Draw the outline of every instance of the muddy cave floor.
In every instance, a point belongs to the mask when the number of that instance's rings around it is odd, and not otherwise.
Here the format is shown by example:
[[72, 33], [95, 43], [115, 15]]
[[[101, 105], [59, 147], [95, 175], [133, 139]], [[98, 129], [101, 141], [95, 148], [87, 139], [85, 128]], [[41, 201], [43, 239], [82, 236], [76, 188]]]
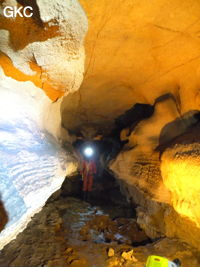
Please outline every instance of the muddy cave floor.
[[178, 240], [165, 238], [152, 242], [138, 226], [134, 218], [134, 213], [132, 209], [128, 204], [120, 205], [112, 200], [109, 202], [105, 195], [106, 202], [99, 202], [98, 199], [91, 199], [91, 203], [85, 202], [81, 198], [65, 196], [69, 193], [63, 194], [63, 188], [52, 195], [46, 203], [42, 210], [32, 218], [26, 229], [21, 233], [0, 252], [0, 267], [62, 267], [67, 266], [90, 267], [102, 267], [106, 266], [110, 267], [127, 266], [144, 267], [148, 255], [154, 254], [164, 256], [170, 259], [179, 258], [182, 262], [182, 266], [186, 267], [191, 266], [196, 267], [200, 266], [197, 253], [186, 244], [182, 243]]

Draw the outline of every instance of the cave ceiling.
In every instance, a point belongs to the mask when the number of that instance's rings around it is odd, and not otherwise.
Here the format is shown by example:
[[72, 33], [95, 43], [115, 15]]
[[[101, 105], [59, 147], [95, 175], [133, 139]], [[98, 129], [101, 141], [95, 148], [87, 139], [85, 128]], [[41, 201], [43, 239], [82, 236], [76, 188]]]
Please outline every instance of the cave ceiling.
[[[56, 1], [47, 7], [44, 1], [30, 1], [33, 6], [37, 6], [37, 11], [32, 18], [18, 18], [14, 21], [9, 19], [1, 18], [0, 22], [1, 32], [1, 40], [0, 44], [1, 54], [1, 65], [6, 75], [22, 81], [31, 80], [39, 87], [45, 90], [48, 96], [54, 101], [65, 95], [61, 108], [63, 125], [66, 129], [73, 130], [81, 129], [83, 125], [97, 130], [100, 128], [104, 130], [111, 128], [114, 119], [136, 103], [144, 103], [153, 104], [156, 98], [167, 93], [173, 94], [179, 113], [183, 114], [191, 110], [199, 109], [199, 63], [200, 57], [199, 52], [200, 38], [199, 40], [200, 23], [199, 19], [200, 5], [199, 1], [192, 0], [182, 1], [178, 0], [174, 1], [162, 0], [151, 2], [145, 0], [139, 1], [115, 1], [99, 0], [94, 2], [87, 0], [80, 0], [81, 5], [85, 11], [86, 17], [76, 1], [70, 1], [74, 7], [66, 17], [64, 11], [68, 9], [65, 4], [59, 5]], [[19, 6], [23, 1], [14, 2]], [[7, 1], [2, 1], [2, 5], [6, 5]], [[83, 51], [83, 40], [85, 51], [86, 57]], [[85, 69], [82, 68], [85, 59]], [[89, 25], [87, 26], [86, 15]]]
[[199, 37], [200, 23], [199, 17], [200, 5], [199, 1], [169, 1], [162, 0], [150, 2], [145, 0], [139, 1], [113, 1], [101, 0], [93, 2], [89, 1], [81, 0], [81, 3], [87, 15], [89, 23], [89, 28], [85, 40], [86, 57], [84, 78], [79, 90], [66, 97], [63, 106], [64, 114], [70, 113], [71, 117], [63, 115], [63, 122], [65, 126], [75, 128], [83, 124], [87, 123], [95, 126], [97, 124], [105, 125], [105, 129], [114, 119], [136, 103], [144, 103], [153, 104], [156, 98], [170, 92], [174, 97], [177, 111], [169, 108], [168, 112], [173, 114], [174, 119], [190, 110], [194, 110], [199, 109], [199, 77], [200, 73], [199, 64], [200, 60], [199, 49], [200, 41]]

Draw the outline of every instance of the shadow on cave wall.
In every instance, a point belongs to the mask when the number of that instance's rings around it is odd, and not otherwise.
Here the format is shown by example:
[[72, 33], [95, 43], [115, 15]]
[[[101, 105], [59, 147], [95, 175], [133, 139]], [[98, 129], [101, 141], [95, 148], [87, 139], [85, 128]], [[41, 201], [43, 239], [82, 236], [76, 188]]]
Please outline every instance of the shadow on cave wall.
[[2, 200], [0, 200], [0, 232], [3, 230], [8, 222], [8, 215], [3, 204]]
[[[179, 110], [179, 105], [177, 100], [174, 96], [174, 95], [170, 93], [166, 93], [156, 98], [153, 105], [149, 104], [137, 103], [132, 106], [132, 107], [116, 118], [114, 124], [115, 124], [114, 128], [111, 133], [103, 138], [104, 148], [103, 159], [104, 165], [107, 165], [109, 161], [116, 157], [121, 150], [122, 150], [124, 145], [128, 142], [128, 137], [129, 137], [131, 133], [140, 121], [150, 118], [154, 113], [156, 104], [160, 102], [167, 101], [165, 100], [171, 99], [175, 102], [178, 112]], [[123, 129], [128, 129], [127, 136], [127, 140], [125, 140], [121, 141], [120, 136], [120, 134]]]
[[[102, 141], [103, 143], [103, 154], [101, 160], [103, 165], [106, 166], [109, 162], [110, 160], [114, 159], [123, 148], [123, 147], [128, 141], [128, 137], [139, 122], [152, 116], [154, 112], [154, 105], [140, 103], [136, 103], [129, 109], [115, 119], [114, 123], [114, 127], [110, 134], [104, 136]], [[127, 140], [121, 140], [120, 137], [121, 131], [126, 128], [130, 129], [129, 130], [127, 136]]]
[[169, 123], [162, 128], [159, 138], [159, 144], [155, 150], [160, 152], [160, 157], [166, 148], [174, 145], [175, 144], [189, 144], [200, 141], [199, 133], [200, 129], [200, 112], [197, 110], [191, 110], [184, 114], [180, 117]]
[[[117, 134], [119, 135], [122, 130], [126, 128], [129, 128], [129, 132], [127, 136], [128, 137], [131, 133], [137, 124], [142, 120], [150, 118], [153, 114], [157, 103], [162, 102], [166, 100], [171, 99], [176, 103], [177, 103], [176, 98], [170, 93], [166, 93], [156, 98], [153, 105], [149, 104], [137, 103], [133, 105], [130, 109], [126, 111], [115, 119], [115, 127], [113, 131], [113, 133]], [[179, 109], [179, 108], [177, 104], [176, 104], [178, 111]]]

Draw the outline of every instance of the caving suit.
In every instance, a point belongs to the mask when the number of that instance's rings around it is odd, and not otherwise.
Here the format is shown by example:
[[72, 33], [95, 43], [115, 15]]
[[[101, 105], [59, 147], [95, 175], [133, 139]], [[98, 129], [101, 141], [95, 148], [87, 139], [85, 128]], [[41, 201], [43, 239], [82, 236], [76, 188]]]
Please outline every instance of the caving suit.
[[86, 192], [90, 192], [92, 191], [92, 187], [93, 183], [94, 174], [96, 174], [96, 166], [95, 162], [91, 160], [89, 161], [84, 160], [83, 162], [82, 171], [81, 171], [83, 179], [83, 191]]

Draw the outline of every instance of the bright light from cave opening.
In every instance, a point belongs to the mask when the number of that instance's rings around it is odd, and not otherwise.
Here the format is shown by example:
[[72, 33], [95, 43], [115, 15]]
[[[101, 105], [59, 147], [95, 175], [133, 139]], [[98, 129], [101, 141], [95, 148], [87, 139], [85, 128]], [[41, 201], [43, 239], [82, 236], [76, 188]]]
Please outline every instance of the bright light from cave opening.
[[89, 158], [93, 156], [94, 152], [94, 150], [90, 147], [86, 147], [83, 152], [85, 156]]

